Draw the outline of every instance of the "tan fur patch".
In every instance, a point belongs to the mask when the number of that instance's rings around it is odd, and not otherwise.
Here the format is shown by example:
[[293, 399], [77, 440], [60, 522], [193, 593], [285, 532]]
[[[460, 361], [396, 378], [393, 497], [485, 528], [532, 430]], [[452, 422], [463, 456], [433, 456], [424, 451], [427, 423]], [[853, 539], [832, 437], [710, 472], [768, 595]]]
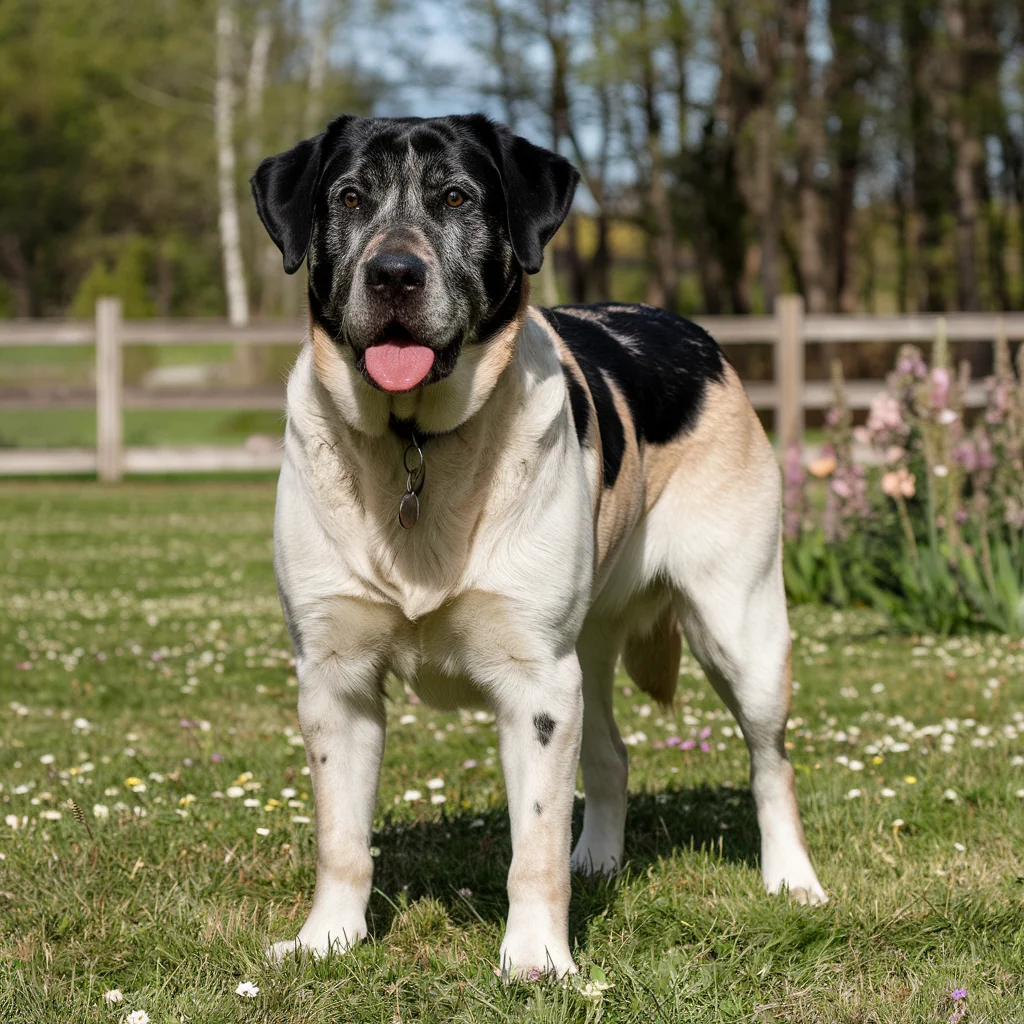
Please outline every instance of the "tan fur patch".
[[667, 603], [651, 629], [647, 632], [631, 632], [627, 637], [623, 651], [623, 663], [628, 674], [635, 684], [659, 703], [666, 706], [671, 705], [677, 687], [681, 652], [681, 627], [673, 605]]
[[760, 423], [733, 368], [726, 364], [724, 383], [708, 383], [702, 414], [692, 431], [663, 445], [644, 445], [644, 469], [646, 484], [645, 507], [648, 511], [659, 499], [669, 479], [677, 472], [683, 472], [691, 479], [695, 490], [707, 486], [702, 478], [714, 476], [714, 487], [733, 486], [739, 489], [749, 485], [749, 471], [753, 462], [763, 462], [766, 455], [775, 461]]

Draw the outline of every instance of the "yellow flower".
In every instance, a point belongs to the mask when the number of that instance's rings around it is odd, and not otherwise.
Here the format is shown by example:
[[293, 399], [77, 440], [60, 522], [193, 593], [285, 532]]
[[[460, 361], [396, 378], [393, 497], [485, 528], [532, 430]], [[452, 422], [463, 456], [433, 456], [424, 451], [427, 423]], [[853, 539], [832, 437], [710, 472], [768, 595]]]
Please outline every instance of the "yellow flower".
[[191, 803], [195, 802], [196, 798], [193, 794], [188, 794], [180, 798], [178, 802], [179, 806], [186, 807], [190, 806]]
[[133, 776], [124, 779], [124, 785], [131, 787], [135, 786], [140, 784], [142, 780], [140, 778]]
[[252, 772], [247, 771], [240, 774], [233, 784], [233, 785], [240, 786], [252, 779]]
[[917, 784], [917, 778], [912, 775], [908, 775], [904, 777], [904, 782], [909, 785]]
[[809, 472], [815, 477], [822, 478], [829, 476], [835, 471], [837, 463], [834, 456], [823, 456], [811, 461], [808, 465]]
[[883, 763], [883, 757], [877, 754], [872, 760], [872, 765], [879, 765]]

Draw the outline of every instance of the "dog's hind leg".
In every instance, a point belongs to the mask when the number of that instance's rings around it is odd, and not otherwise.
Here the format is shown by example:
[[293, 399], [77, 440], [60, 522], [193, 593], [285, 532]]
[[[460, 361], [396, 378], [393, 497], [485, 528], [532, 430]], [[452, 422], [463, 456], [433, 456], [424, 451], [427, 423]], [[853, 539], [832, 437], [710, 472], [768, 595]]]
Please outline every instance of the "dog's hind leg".
[[771, 566], [761, 575], [747, 562], [745, 572], [734, 563], [711, 575], [700, 574], [701, 583], [680, 594], [677, 607], [691, 648], [716, 690], [740, 724], [751, 757], [751, 784], [761, 836], [761, 870], [768, 892], [787, 890], [800, 902], [825, 903], [826, 897], [809, 859], [794, 790], [794, 773], [785, 751], [785, 733], [790, 703], [790, 637], [780, 561], [777, 552]]
[[578, 872], [612, 874], [622, 867], [626, 811], [628, 763], [626, 748], [619, 733], [613, 712], [613, 685], [615, 668], [622, 640], [622, 629], [608, 622], [587, 620], [577, 645], [578, 654], [582, 670], [584, 711], [581, 761], [586, 802], [583, 829], [571, 858], [572, 869]]
[[647, 519], [645, 562], [672, 585], [678, 614], [691, 648], [720, 696], [739, 722], [750, 753], [751, 787], [761, 834], [761, 867], [766, 888], [772, 892], [788, 889], [796, 899], [820, 903], [826, 898], [809, 859], [794, 792], [794, 773], [785, 751], [785, 733], [790, 703], [790, 637], [781, 563], [781, 480], [776, 459], [737, 383], [732, 390], [720, 392], [695, 435], [680, 450], [678, 467]]

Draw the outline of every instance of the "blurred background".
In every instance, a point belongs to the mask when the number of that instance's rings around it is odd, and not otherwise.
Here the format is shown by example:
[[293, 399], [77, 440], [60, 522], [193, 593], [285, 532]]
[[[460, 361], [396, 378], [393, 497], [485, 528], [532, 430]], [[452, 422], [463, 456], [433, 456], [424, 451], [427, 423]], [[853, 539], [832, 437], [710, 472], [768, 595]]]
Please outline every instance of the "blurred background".
[[[236, 327], [302, 318], [304, 277], [287, 278], [253, 211], [246, 181], [262, 156], [288, 148], [340, 112], [425, 115], [481, 109], [571, 158], [584, 174], [578, 200], [533, 288], [537, 301], [643, 300], [693, 316], [775, 314], [780, 294], [800, 295], [807, 314], [1002, 311], [1020, 308], [1024, 288], [1020, 254], [1024, 220], [1024, 6], [1001, 0], [461, 0], [103, 0], [6, 0], [0, 7], [0, 322], [43, 317], [93, 321], [100, 296], [116, 296], [125, 319], [218, 318]], [[237, 332], [189, 331], [183, 321], [177, 339], [123, 336], [124, 442], [132, 445], [250, 440], [279, 436], [281, 382], [295, 353], [295, 329], [245, 345]], [[40, 331], [0, 334], [0, 356], [0, 445], [8, 449], [92, 445], [96, 440], [94, 333], [58, 348]], [[878, 380], [893, 363], [897, 336], [841, 346], [808, 338], [799, 379], [826, 381], [839, 356], [849, 377]], [[751, 385], [778, 378], [778, 355], [754, 325], [731, 336], [730, 356]], [[980, 375], [993, 369], [989, 331], [956, 350]], [[821, 422], [822, 398], [806, 411], [812, 426]]]

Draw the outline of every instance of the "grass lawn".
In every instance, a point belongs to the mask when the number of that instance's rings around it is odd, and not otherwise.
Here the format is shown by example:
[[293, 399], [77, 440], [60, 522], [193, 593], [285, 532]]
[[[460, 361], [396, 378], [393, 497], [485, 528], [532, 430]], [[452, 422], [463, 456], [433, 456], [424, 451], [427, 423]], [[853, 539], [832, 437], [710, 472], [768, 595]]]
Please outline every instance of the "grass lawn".
[[[271, 575], [272, 485], [214, 482], [181, 484], [6, 484], [0, 493], [0, 855], [0, 1022], [121, 1022], [129, 1011], [145, 1010], [153, 1024], [538, 1021], [691, 1022], [1024, 1022], [1024, 648], [996, 635], [950, 640], [886, 635], [874, 615], [804, 607], [793, 611], [796, 679], [790, 739], [809, 846], [831, 903], [807, 909], [761, 892], [745, 747], [691, 658], [684, 659], [676, 705], [666, 714], [620, 680], [617, 709], [632, 758], [626, 872], [613, 882], [574, 882], [570, 928], [581, 975], [571, 982], [503, 985], [493, 973], [503, 926], [509, 833], [493, 723], [486, 715], [438, 715], [394, 687], [375, 841], [379, 854], [370, 914], [372, 940], [345, 956], [272, 968], [260, 955], [266, 941], [295, 936], [310, 902], [314, 876], [312, 806], [295, 709], [295, 679]], [[584, 989], [599, 968], [613, 987]], [[255, 999], [234, 994], [243, 980], [259, 986]], [[117, 987], [125, 1001], [108, 1006], [102, 993]]]
[[[131, 445], [242, 444], [251, 434], [284, 435], [284, 412], [270, 410], [162, 409], [132, 409], [124, 412], [124, 444]], [[0, 447], [19, 448], [90, 447], [96, 444], [96, 415], [93, 409], [56, 409], [0, 410]]]

